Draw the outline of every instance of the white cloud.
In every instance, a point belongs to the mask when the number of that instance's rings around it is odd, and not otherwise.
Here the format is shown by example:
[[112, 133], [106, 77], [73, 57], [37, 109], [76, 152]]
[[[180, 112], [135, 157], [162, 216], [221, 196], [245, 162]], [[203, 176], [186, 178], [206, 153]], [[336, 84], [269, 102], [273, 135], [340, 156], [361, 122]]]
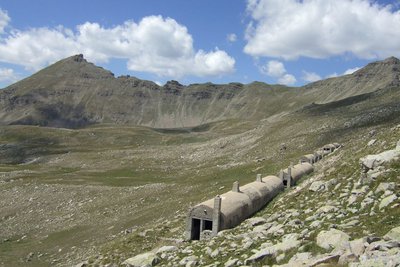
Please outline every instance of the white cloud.
[[18, 80], [18, 76], [15, 73], [13, 69], [7, 68], [0, 68], [0, 82], [14, 82]]
[[296, 79], [293, 75], [289, 74], [286, 74], [284, 75], [278, 79], [278, 82], [281, 84], [287, 85], [291, 85], [295, 84], [297, 80]]
[[64, 57], [79, 53], [83, 53], [87, 59], [96, 63], [108, 61], [113, 58], [126, 59], [128, 70], [148, 72], [161, 76], [173, 78], [180, 78], [187, 75], [204, 76], [222, 75], [234, 71], [235, 60], [224, 51], [217, 49], [207, 52], [202, 50], [194, 51], [193, 40], [186, 27], [178, 23], [174, 19], [157, 16], [149, 16], [144, 18], [138, 23], [127, 21], [123, 24], [108, 28], [104, 27], [97, 23], [87, 22], [78, 26], [73, 30], [60, 26], [56, 28], [35, 28], [24, 31], [15, 30], [6, 37], [0, 40], [0, 61], [21, 65], [30, 70], [37, 70]]
[[355, 67], [353, 68], [348, 69], [340, 75], [337, 73], [336, 72], [326, 76], [326, 78], [332, 78], [344, 75], [352, 74], [353, 73], [362, 68], [358, 67]]
[[358, 67], [354, 67], [356, 68], [351, 68], [345, 71], [343, 74], [344, 75], [352, 74], [353, 73], [362, 68]]
[[339, 76], [335, 71], [334, 73], [327, 75], [326, 78], [334, 78]]
[[8, 12], [4, 11], [0, 8], [0, 34], [3, 33], [4, 33], [4, 29], [8, 24], [10, 20], [10, 18], [7, 13]]
[[301, 56], [315, 58], [324, 58], [351, 53], [360, 58], [366, 59], [383, 58], [390, 56], [400, 56], [400, 18], [400, 11], [395, 11], [390, 5], [382, 6], [371, 0], [309, 0], [305, 1], [295, 0], [247, 0], [247, 9], [252, 19], [247, 28], [246, 35], [247, 43], [244, 49], [245, 53], [255, 56], [280, 57], [286, 59], [295, 59]]
[[277, 79], [278, 83], [286, 85], [292, 85], [296, 82], [296, 78], [292, 75], [287, 73], [286, 69], [283, 63], [279, 61], [273, 60], [269, 61], [268, 61], [266, 65], [260, 67], [260, 71], [264, 74]]
[[233, 33], [227, 35], [227, 39], [229, 42], [233, 42], [232, 43], [237, 41], [237, 35]]
[[314, 82], [322, 79], [321, 76], [314, 72], [311, 72], [303, 71], [303, 75], [302, 79], [307, 82]]
[[279, 61], [274, 60], [270, 60], [266, 65], [261, 67], [261, 70], [263, 73], [275, 78], [283, 76], [286, 72], [286, 70], [283, 63]]

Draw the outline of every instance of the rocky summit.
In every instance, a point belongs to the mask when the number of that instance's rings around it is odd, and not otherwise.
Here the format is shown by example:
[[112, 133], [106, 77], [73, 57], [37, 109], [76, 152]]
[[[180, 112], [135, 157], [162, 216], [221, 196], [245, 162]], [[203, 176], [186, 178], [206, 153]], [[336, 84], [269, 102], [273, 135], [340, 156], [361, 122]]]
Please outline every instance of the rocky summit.
[[[0, 266], [339, 266], [398, 266], [400, 257], [400, 100], [399, 59], [391, 58], [370, 64], [352, 74], [320, 81], [298, 88], [254, 82], [249, 84], [234, 83], [219, 85], [209, 83], [186, 85], [171, 81], [162, 86], [130, 76], [115, 77], [112, 73], [86, 61], [81, 54], [60, 61], [0, 91]], [[312, 164], [313, 172], [302, 175], [292, 187], [283, 189], [261, 209], [237, 225], [200, 240], [187, 240], [188, 211], [198, 204], [230, 191], [233, 184], [247, 185], [260, 177], [275, 176], [311, 153], [333, 143], [341, 146]], [[212, 226], [206, 222], [203, 227], [209, 230]]]

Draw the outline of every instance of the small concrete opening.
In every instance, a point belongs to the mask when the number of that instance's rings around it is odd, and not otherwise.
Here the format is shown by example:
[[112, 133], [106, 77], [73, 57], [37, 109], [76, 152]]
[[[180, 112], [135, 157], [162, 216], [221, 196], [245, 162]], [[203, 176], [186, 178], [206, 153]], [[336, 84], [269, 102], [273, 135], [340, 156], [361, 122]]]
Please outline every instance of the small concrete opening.
[[191, 240], [200, 240], [200, 221], [201, 223], [200, 219], [192, 218], [192, 223], [191, 236]]
[[213, 225], [212, 221], [208, 220], [204, 220], [204, 230], [208, 230], [212, 231], [212, 223]]

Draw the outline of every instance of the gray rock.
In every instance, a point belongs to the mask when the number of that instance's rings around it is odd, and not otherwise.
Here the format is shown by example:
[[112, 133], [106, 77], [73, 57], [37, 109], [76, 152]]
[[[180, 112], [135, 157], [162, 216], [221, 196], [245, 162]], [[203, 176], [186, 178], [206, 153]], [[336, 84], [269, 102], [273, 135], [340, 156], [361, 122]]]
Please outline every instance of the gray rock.
[[226, 263], [225, 261], [224, 267], [231, 267], [236, 266], [239, 261], [238, 259], [229, 259]]
[[377, 251], [386, 251], [393, 248], [397, 248], [400, 247], [400, 243], [397, 241], [391, 240], [389, 241], [379, 241], [371, 243], [367, 248], [366, 246], [366, 252]]
[[347, 265], [352, 262], [357, 262], [359, 261], [358, 257], [354, 254], [349, 252], [345, 252], [347, 253], [342, 254], [339, 259], [338, 261], [338, 265], [343, 266]]
[[283, 226], [282, 224], [277, 224], [279, 225], [276, 225], [267, 230], [266, 234], [270, 234], [275, 236], [282, 235], [284, 233]]
[[276, 258], [276, 262], [279, 263], [283, 261], [285, 259], [286, 255], [285, 253], [281, 253], [283, 254], [279, 254]]
[[365, 156], [367, 157], [360, 158], [360, 164], [365, 168], [368, 170], [370, 169], [374, 169], [386, 163], [398, 158], [400, 155], [400, 148], [396, 147], [396, 149], [390, 150], [385, 151], [379, 154], [369, 155]]
[[150, 267], [155, 265], [159, 262], [159, 258], [157, 257], [155, 253], [149, 252], [141, 254], [140, 254], [134, 257], [128, 259], [123, 262], [124, 265], [128, 267]]
[[345, 249], [349, 248], [350, 244], [349, 242], [350, 236], [345, 233], [339, 230], [335, 229], [331, 229], [327, 231], [322, 231], [317, 235], [316, 240], [317, 245], [323, 248], [328, 250], [335, 249]]
[[161, 254], [167, 252], [177, 251], [179, 249], [175, 246], [162, 246], [164, 247], [159, 248], [156, 253], [157, 254]]
[[353, 227], [359, 224], [360, 222], [359, 220], [356, 219], [352, 220], [346, 223], [339, 225], [344, 228], [348, 228]]
[[367, 174], [366, 181], [367, 179], [370, 183], [371, 182], [375, 180], [380, 176], [385, 173], [385, 172], [384, 168], [380, 168], [383, 166], [381, 166], [376, 169], [372, 169], [367, 172]]
[[350, 248], [351, 252], [357, 256], [359, 256], [363, 254], [365, 250], [364, 239], [362, 238], [358, 239], [357, 239], [350, 241]]
[[216, 258], [219, 254], [220, 252], [219, 248], [217, 248], [213, 251], [212, 252], [210, 255], [212, 258]]
[[395, 190], [396, 184], [393, 182], [388, 183], [386, 182], [382, 182], [382, 184], [381, 182], [375, 191], [375, 194], [377, 194], [381, 192], [385, 192], [387, 190], [391, 190], [391, 191]]
[[366, 239], [367, 243], [372, 244], [370, 243], [376, 242], [381, 240], [381, 238], [376, 236], [367, 236]]
[[314, 182], [310, 185], [309, 190], [310, 191], [314, 192], [321, 191], [325, 191], [326, 189], [325, 182], [321, 181], [317, 181], [315, 182]]
[[267, 222], [265, 218], [261, 217], [253, 217], [248, 219], [247, 218], [246, 223], [252, 226], [257, 226], [263, 224], [265, 224]]
[[330, 205], [328, 205], [320, 207], [317, 211], [317, 213], [329, 213], [338, 211], [338, 208], [335, 207]]
[[251, 264], [261, 260], [265, 258], [266, 257], [271, 257], [271, 259], [274, 255], [274, 251], [272, 251], [269, 249], [262, 249], [251, 256], [245, 260], [245, 264]]
[[389, 231], [384, 237], [385, 240], [394, 240], [400, 242], [400, 226], [395, 228], [394, 228]]
[[290, 262], [302, 261], [307, 260], [312, 258], [312, 254], [309, 252], [301, 252], [303, 253], [298, 253], [293, 256], [289, 261]]
[[318, 220], [315, 221], [314, 221], [310, 224], [310, 228], [319, 228], [321, 226], [322, 222]]
[[323, 264], [336, 264], [338, 261], [340, 257], [340, 254], [328, 254], [330, 255], [326, 255], [313, 261], [311, 265], [310, 263], [310, 266], [319, 266]]
[[374, 251], [371, 253], [364, 254], [363, 256], [359, 258], [360, 262], [350, 263], [349, 262], [349, 267], [396, 267], [400, 265], [400, 251], [398, 250], [392, 250], [388, 251]]
[[367, 146], [371, 146], [375, 144], [377, 140], [375, 139], [370, 140], [367, 144]]
[[252, 232], [257, 233], [266, 232], [271, 226], [267, 224], [261, 224], [263, 225], [259, 225], [253, 228]]
[[88, 266], [89, 262], [88, 264], [88, 261], [84, 261], [82, 262], [81, 262], [75, 265], [74, 267], [84, 267]]
[[380, 204], [379, 205], [379, 209], [382, 209], [388, 206], [397, 199], [397, 196], [393, 194], [391, 195], [390, 195], [381, 200]]
[[179, 263], [181, 266], [187, 266], [188, 263], [189, 265], [190, 266], [195, 266], [197, 264], [198, 258], [197, 256], [191, 255], [193, 256], [188, 256], [183, 258]]

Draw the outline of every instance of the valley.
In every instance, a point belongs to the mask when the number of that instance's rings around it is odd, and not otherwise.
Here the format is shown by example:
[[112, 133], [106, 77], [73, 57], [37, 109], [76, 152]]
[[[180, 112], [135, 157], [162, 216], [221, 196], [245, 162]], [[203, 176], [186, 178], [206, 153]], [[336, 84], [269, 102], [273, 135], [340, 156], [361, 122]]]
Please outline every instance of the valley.
[[[98, 68], [76, 55], [47, 68], [29, 78], [2, 90], [0, 94], [0, 196], [0, 266], [70, 266], [86, 260], [95, 266], [110, 263], [119, 265], [127, 258], [168, 244], [187, 245], [183, 240], [186, 214], [189, 208], [202, 201], [229, 190], [234, 180], [244, 184], [254, 180], [256, 174], [275, 174], [303, 155], [327, 143], [338, 142], [345, 145], [338, 157], [328, 158], [317, 175], [324, 175], [330, 167], [334, 168], [327, 176], [346, 176], [358, 179], [358, 159], [365, 154], [393, 147], [400, 138], [400, 91], [397, 66], [400, 60], [389, 59], [347, 76], [319, 82], [300, 88], [267, 85], [262, 83], [217, 85], [209, 84], [183, 86], [176, 82], [169, 82], [163, 87], [131, 77], [114, 78], [109, 72]], [[364, 145], [376, 135], [380, 145], [369, 148]], [[268, 206], [260, 214], [276, 212], [276, 203]], [[369, 231], [373, 233], [379, 231], [379, 226], [369, 225]], [[347, 166], [337, 170], [333, 165], [336, 161]], [[372, 79], [369, 73], [380, 73], [379, 79]], [[355, 84], [361, 84], [358, 89], [350, 92]], [[399, 175], [397, 167], [393, 167], [395, 175]], [[306, 209], [318, 204], [314, 201]], [[367, 75], [370, 80], [360, 79]], [[390, 227], [397, 222], [390, 221]]]

